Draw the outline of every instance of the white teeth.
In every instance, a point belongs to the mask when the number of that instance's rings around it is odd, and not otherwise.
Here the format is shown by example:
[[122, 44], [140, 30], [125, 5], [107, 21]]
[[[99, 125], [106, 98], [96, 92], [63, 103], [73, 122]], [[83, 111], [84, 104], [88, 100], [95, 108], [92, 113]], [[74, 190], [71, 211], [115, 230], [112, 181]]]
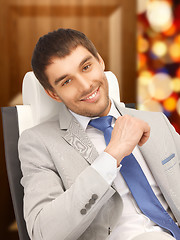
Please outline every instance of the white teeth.
[[96, 92], [87, 98], [85, 99], [91, 99], [95, 97], [97, 93], [97, 90]]

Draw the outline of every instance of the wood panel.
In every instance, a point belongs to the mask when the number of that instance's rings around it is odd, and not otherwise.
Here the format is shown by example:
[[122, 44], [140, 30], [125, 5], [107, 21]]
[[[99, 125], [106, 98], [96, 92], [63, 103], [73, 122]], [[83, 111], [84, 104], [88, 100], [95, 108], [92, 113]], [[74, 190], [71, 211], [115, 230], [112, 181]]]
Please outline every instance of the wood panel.
[[[0, 238], [3, 239], [13, 240], [18, 239], [18, 237], [17, 232], [13, 232], [9, 231], [9, 225], [13, 222], [14, 218], [14, 214], [12, 204], [7, 177], [5, 162], [4, 157], [4, 149], [2, 133], [2, 120], [0, 117], [0, 187], [1, 191], [0, 204]], [[0, 0], [0, 54], [0, 106], [6, 105], [8, 102], [9, 97], [8, 94], [10, 86], [9, 87], [10, 82], [9, 75], [9, 70], [8, 61], [9, 63], [8, 43], [7, 38], [8, 40], [7, 27], [8, 16], [7, 12], [8, 6], [8, 2], [5, 0]]]
[[[131, 41], [135, 38], [135, 11], [125, 1], [121, 0], [118, 4], [116, 0], [111, 6], [98, 4], [94, 5], [89, 5], [88, 1], [82, 5], [44, 5], [17, 5], [13, 4], [8, 7], [8, 24], [7, 29], [9, 38], [8, 38], [9, 66], [9, 78], [6, 85], [12, 84], [6, 95], [9, 99], [18, 93], [21, 89], [22, 79], [25, 72], [31, 70], [30, 61], [33, 49], [39, 37], [49, 31], [51, 31], [60, 27], [70, 27], [82, 31], [92, 40], [105, 61], [107, 70], [112, 70], [117, 75], [120, 84], [121, 96], [122, 101], [129, 102], [136, 102], [135, 91], [135, 41]], [[126, 14], [124, 14], [124, 9], [127, 7]], [[130, 83], [133, 88], [128, 88]], [[133, 19], [132, 23], [129, 19]], [[134, 13], [134, 20], [132, 17]], [[127, 29], [127, 24], [129, 28]]]
[[122, 22], [121, 26], [122, 32], [122, 37], [121, 54], [123, 57], [122, 66], [121, 64], [122, 74], [121, 72], [122, 79], [120, 83], [121, 97], [122, 101], [125, 102], [130, 103], [128, 102], [136, 103], [136, 87], [137, 89], [136, 82], [136, 0], [131, 0], [127, 1], [123, 0], [122, 3]]

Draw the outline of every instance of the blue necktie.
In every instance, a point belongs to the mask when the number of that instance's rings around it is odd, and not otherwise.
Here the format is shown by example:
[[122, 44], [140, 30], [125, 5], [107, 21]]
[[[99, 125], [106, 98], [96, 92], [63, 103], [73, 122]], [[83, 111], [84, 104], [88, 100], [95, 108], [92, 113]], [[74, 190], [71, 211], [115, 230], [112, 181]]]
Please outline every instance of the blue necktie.
[[[155, 195], [150, 185], [139, 164], [132, 153], [122, 159], [121, 163], [122, 167], [121, 167], [120, 171], [130, 190], [139, 207], [144, 214], [154, 222], [161, 227], [170, 231], [174, 237], [178, 240], [180, 240], [180, 230], [173, 220], [163, 207]], [[88, 124], [100, 130], [104, 133], [104, 136], [107, 146], [111, 138], [111, 134], [113, 129], [111, 126], [113, 116], [104, 116], [90, 121]]]

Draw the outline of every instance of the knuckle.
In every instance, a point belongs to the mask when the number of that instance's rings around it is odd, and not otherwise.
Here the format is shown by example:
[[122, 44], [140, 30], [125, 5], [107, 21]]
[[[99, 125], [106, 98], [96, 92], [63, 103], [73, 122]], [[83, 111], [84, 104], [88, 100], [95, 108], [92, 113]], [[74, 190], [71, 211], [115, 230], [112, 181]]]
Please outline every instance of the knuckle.
[[127, 115], [125, 115], [122, 117], [126, 120], [133, 118], [131, 116], [126, 114]]

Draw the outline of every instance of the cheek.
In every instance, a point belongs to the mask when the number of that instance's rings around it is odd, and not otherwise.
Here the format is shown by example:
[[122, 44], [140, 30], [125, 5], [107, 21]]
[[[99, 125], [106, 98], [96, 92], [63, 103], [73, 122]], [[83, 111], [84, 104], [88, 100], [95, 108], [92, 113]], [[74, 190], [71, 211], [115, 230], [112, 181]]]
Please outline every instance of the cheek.
[[65, 89], [61, 89], [63, 90], [59, 92], [59, 95], [62, 101], [66, 103], [70, 103], [74, 101], [75, 101], [75, 100], [77, 97], [77, 95], [75, 91], [69, 88]]
[[109, 85], [108, 87], [108, 82], [105, 76], [103, 76], [103, 84], [106, 90], [108, 91]]

